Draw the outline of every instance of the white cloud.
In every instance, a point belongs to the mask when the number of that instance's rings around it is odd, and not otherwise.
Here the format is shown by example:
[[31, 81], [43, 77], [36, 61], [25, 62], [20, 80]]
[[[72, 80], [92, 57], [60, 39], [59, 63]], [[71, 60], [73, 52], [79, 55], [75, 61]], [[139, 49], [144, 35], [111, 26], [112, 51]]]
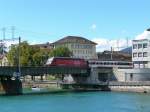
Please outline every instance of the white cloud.
[[[95, 38], [92, 40], [98, 44], [96, 47], [98, 52], [99, 51], [110, 50], [112, 46], [114, 49], [115, 50], [119, 50], [126, 47], [127, 47], [127, 39], [124, 38], [120, 39], [115, 39], [111, 40], [104, 38]], [[148, 30], [145, 31], [142, 33], [136, 36], [135, 37], [136, 40], [145, 39], [150, 39], [150, 31], [146, 31]], [[132, 40], [128, 40], [128, 46], [131, 46], [132, 44]], [[127, 33], [127, 31], [123, 30], [122, 29], [122, 33]], [[119, 49], [118, 48], [119, 46]]]
[[[96, 47], [96, 51], [99, 52], [106, 50], [111, 50], [111, 46], [113, 49], [114, 50], [119, 50], [124, 48], [127, 47], [127, 40], [125, 39], [120, 39], [116, 40], [118, 39], [111, 40], [104, 38], [96, 38], [91, 41], [93, 41], [97, 43], [98, 45]], [[129, 47], [130, 46], [132, 41], [130, 39], [128, 42]]]
[[144, 32], [140, 34], [135, 37], [136, 40], [143, 39], [150, 39], [150, 31], [144, 31]]
[[94, 30], [98, 27], [97, 26], [96, 24], [92, 24], [90, 28], [93, 30]]

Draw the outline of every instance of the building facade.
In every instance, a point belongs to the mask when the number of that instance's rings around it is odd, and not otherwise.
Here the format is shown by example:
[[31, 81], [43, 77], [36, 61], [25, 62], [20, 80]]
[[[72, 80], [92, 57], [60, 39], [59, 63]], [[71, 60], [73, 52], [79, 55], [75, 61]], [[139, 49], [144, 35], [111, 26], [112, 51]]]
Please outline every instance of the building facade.
[[73, 57], [76, 58], [92, 59], [97, 59], [96, 50], [96, 43], [82, 37], [74, 36], [69, 36], [65, 37], [53, 43], [55, 49], [56, 48], [64, 46], [62, 47], [68, 47], [71, 52], [73, 53]]
[[143, 39], [141, 40], [133, 40], [132, 43], [132, 59], [134, 66], [134, 68], [150, 68], [150, 40], [148, 39]]
[[0, 66], [9, 66], [9, 63], [7, 58], [6, 55], [0, 55]]
[[133, 69], [121, 69], [120, 71], [120, 69], [117, 71], [124, 73], [125, 81], [137, 82], [138, 81], [150, 81], [150, 29], [149, 29], [146, 31], [148, 35], [146, 37], [142, 37], [147, 39], [145, 39], [133, 40], [132, 43], [132, 57], [133, 65]]

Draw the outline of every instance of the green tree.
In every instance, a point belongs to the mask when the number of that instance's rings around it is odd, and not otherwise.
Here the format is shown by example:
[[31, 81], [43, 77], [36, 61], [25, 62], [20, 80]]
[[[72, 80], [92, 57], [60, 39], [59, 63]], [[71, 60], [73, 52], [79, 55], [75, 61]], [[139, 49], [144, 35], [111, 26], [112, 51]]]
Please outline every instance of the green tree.
[[17, 45], [12, 45], [10, 48], [10, 49], [7, 55], [8, 60], [10, 64], [16, 66], [18, 62], [17, 59], [18, 61], [18, 57], [17, 52], [18, 54], [17, 47], [18, 49]]
[[[20, 46], [20, 64], [23, 66], [40, 66], [44, 65], [47, 60], [50, 53], [51, 52], [47, 49], [40, 49], [40, 48], [36, 46], [32, 46], [30, 45], [25, 41], [21, 43]], [[18, 45], [15, 45], [11, 46], [11, 47], [7, 55], [9, 63], [12, 63], [10, 64], [16, 66], [18, 63], [18, 51], [19, 47]]]
[[38, 65], [39, 66], [40, 65], [44, 65], [46, 62], [49, 56], [50, 52], [49, 50], [45, 49], [40, 49], [40, 51], [33, 54], [32, 58], [33, 60], [33, 62], [35, 66]]
[[72, 56], [72, 52], [66, 47], [59, 47], [55, 49], [54, 49], [51, 54], [50, 56], [53, 57], [51, 56], [58, 57], [71, 57]]
[[[28, 43], [25, 41], [21, 43], [20, 46], [20, 64], [26, 66], [28, 65], [29, 57], [30, 53], [29, 55], [29, 48], [30, 48]], [[12, 63], [10, 64], [15, 66], [18, 65], [18, 61], [19, 55], [18, 53], [19, 49], [19, 45], [12, 45], [10, 48], [9, 52], [8, 52], [7, 56], [9, 63]]]

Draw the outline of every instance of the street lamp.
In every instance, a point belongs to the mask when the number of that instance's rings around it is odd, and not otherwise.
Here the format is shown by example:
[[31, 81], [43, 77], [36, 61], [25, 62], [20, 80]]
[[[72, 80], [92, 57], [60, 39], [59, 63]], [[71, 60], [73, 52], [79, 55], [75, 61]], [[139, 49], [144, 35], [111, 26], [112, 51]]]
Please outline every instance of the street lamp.
[[21, 71], [20, 58], [20, 49], [21, 37], [18, 38], [19, 40], [18, 53], [18, 77], [17, 77], [18, 79], [21, 75]]

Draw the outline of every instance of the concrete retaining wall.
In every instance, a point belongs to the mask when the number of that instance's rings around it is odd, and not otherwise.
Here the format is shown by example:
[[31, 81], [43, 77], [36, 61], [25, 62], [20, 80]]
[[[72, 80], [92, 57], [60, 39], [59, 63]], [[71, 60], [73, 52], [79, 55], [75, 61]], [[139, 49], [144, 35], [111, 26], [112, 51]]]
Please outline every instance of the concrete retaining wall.
[[150, 93], [150, 86], [109, 86], [110, 90], [113, 91], [127, 92], [135, 92], [146, 93]]

